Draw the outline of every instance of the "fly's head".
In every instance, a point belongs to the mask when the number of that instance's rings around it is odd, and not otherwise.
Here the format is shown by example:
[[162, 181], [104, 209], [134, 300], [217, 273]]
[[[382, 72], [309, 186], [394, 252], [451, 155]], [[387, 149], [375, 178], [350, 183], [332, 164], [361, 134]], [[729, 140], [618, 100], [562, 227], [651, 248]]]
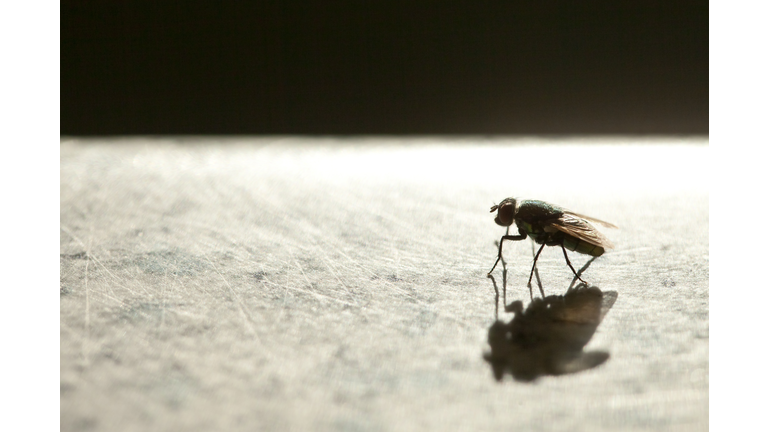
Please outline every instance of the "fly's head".
[[497, 205], [492, 206], [490, 212], [497, 211], [497, 215], [495, 221], [498, 225], [503, 226], [510, 226], [514, 223], [514, 219], [516, 212], [516, 200], [513, 198], [506, 198]]

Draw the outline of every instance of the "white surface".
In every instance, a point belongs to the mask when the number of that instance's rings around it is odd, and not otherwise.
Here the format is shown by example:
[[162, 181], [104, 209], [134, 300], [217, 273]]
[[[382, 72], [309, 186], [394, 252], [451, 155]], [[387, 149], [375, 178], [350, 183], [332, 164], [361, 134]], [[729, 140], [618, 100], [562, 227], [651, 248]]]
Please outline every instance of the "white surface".
[[[265, 138], [234, 140], [63, 140], [61, 150], [61, 430], [496, 430], [705, 430], [708, 426], [708, 149], [706, 140], [572, 140], [322, 139]], [[618, 224], [621, 230], [603, 230], [617, 247], [592, 263], [583, 278], [619, 297], [586, 349], [610, 352], [608, 361], [595, 369], [559, 377], [545, 376], [528, 385], [508, 378], [498, 384], [482, 355], [487, 349], [487, 332], [494, 319], [494, 290], [486, 274], [495, 259], [495, 241], [504, 233], [487, 210], [506, 196], [541, 199]], [[531, 261], [530, 242], [504, 244], [509, 274], [507, 300], [529, 301], [526, 283]], [[563, 294], [572, 278], [559, 249], [546, 248], [538, 263], [546, 294]], [[578, 269], [588, 258], [575, 253], [570, 257]]]

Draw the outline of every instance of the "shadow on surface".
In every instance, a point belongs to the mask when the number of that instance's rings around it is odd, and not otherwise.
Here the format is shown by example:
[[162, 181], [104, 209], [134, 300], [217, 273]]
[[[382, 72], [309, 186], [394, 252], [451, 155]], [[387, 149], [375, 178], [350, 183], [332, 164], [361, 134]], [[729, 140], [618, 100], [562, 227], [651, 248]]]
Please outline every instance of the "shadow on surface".
[[[490, 363], [496, 380], [501, 381], [505, 372], [511, 374], [516, 381], [530, 382], [543, 375], [560, 375], [579, 372], [593, 368], [607, 361], [609, 353], [601, 351], [584, 352], [583, 348], [588, 343], [605, 316], [619, 296], [615, 291], [602, 292], [599, 288], [582, 284], [569, 288], [565, 295], [555, 295], [533, 299], [524, 311], [522, 301], [518, 300], [504, 306], [505, 311], [515, 313], [514, 318], [508, 323], [498, 320], [498, 289], [494, 278], [490, 276], [496, 291], [496, 320], [488, 330], [488, 340], [491, 350], [483, 356]], [[503, 275], [506, 279], [506, 268]]]

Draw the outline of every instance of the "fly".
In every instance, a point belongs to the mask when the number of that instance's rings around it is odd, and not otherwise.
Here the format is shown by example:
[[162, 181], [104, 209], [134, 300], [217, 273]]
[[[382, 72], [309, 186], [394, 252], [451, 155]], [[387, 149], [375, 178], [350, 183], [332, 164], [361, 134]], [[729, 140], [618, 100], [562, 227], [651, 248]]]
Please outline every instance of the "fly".
[[[528, 284], [530, 286], [538, 257], [545, 246], [561, 246], [567, 264], [579, 280], [586, 283], [579, 275], [571, 264], [567, 254], [566, 249], [599, 258], [608, 249], [613, 248], [613, 244], [601, 233], [594, 228], [590, 222], [597, 223], [610, 228], [619, 228], [613, 224], [591, 217], [571, 212], [554, 205], [538, 200], [517, 200], [513, 198], [506, 198], [497, 205], [492, 206], [490, 212], [498, 211], [495, 221], [498, 225], [507, 227], [507, 233], [501, 237], [499, 242], [498, 257], [489, 274], [494, 270], [502, 256], [502, 246], [504, 240], [520, 241], [530, 236], [534, 242], [541, 245], [535, 256]], [[509, 228], [513, 223], [517, 225], [518, 235], [509, 235]]]

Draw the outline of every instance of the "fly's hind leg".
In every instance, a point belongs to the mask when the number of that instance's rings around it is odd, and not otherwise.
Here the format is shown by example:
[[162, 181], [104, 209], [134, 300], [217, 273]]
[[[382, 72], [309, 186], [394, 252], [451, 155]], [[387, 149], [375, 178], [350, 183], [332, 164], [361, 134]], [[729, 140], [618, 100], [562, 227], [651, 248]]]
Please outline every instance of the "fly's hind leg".
[[565, 247], [562, 244], [561, 247], [563, 251], [566, 262], [569, 267], [577, 278], [584, 283], [588, 285], [588, 283], [581, 278], [572, 265], [567, 255]]
[[573, 289], [574, 285], [575, 285], [577, 280], [579, 280], [579, 276], [582, 275], [591, 264], [591, 263], [595, 261], [598, 257], [593, 256], [591, 259], [584, 264], [573, 278], [571, 283], [568, 289], [569, 290]]

